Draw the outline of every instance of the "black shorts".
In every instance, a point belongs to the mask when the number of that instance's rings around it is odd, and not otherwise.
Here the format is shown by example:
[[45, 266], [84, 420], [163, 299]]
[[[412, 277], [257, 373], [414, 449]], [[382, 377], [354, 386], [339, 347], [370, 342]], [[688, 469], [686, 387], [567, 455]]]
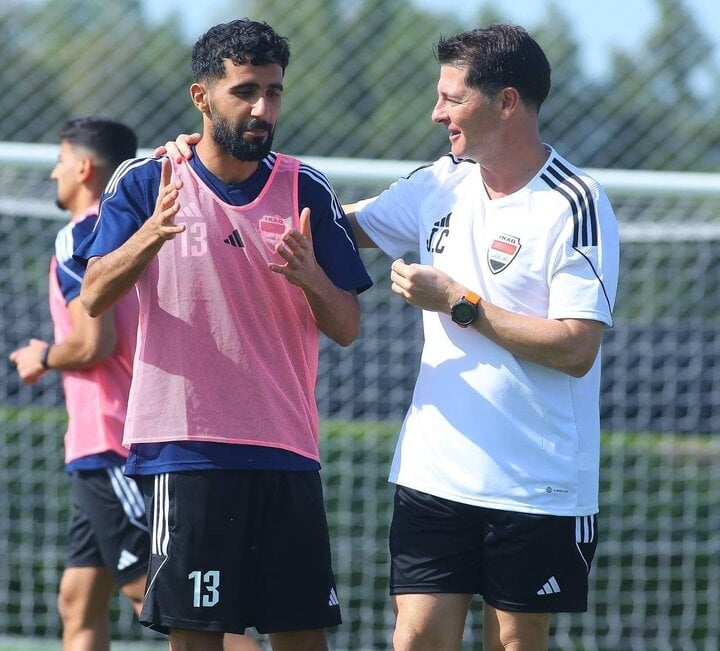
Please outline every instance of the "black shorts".
[[392, 595], [437, 593], [478, 594], [490, 605], [501, 610], [519, 612], [583, 612], [587, 610], [588, 576], [597, 543], [597, 516], [558, 516], [521, 513], [477, 507], [447, 500], [398, 485], [396, 491], [390, 538], [391, 565], [390, 590]]
[[340, 625], [340, 610], [332, 568], [328, 529], [319, 472], [257, 471], [242, 470], [232, 471], [211, 470], [165, 474], [141, 479], [152, 524], [152, 551], [148, 585], [140, 621], [150, 628], [163, 632], [171, 628], [216, 632], [243, 633], [247, 627], [255, 627], [260, 634], [322, 628]]
[[145, 503], [141, 492], [134, 480], [124, 476], [122, 466], [90, 471], [76, 471], [70, 475], [73, 501], [73, 516], [70, 529], [67, 567], [105, 567], [111, 571], [117, 584], [121, 586], [147, 573], [150, 550], [149, 534], [145, 513]]

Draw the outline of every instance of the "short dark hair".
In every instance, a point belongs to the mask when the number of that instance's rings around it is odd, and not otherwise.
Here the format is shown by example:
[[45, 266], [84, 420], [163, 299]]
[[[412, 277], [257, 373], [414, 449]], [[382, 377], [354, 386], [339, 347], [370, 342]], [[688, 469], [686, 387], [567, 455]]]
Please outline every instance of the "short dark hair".
[[97, 164], [106, 167], [109, 175], [113, 172], [121, 162], [136, 156], [138, 143], [136, 134], [130, 127], [122, 123], [110, 119], [93, 117], [80, 117], [67, 120], [59, 130], [58, 135], [61, 142], [65, 141], [74, 146], [85, 148], [92, 152], [96, 158]]
[[266, 23], [243, 18], [226, 23], [219, 24], [212, 27], [195, 42], [192, 52], [192, 68], [194, 81], [215, 80], [225, 77], [224, 60], [228, 59], [236, 65], [248, 63], [257, 66], [273, 63], [280, 65], [284, 73], [290, 58], [289, 41], [275, 32], [271, 26]]
[[538, 111], [550, 91], [551, 67], [546, 55], [538, 43], [520, 26], [505, 24], [495, 24], [487, 27], [466, 31], [448, 38], [441, 38], [436, 47], [438, 60], [441, 65], [460, 66], [467, 69], [465, 80], [468, 86], [478, 90], [491, 97], [503, 88], [511, 86], [517, 89], [523, 101], [535, 106]]

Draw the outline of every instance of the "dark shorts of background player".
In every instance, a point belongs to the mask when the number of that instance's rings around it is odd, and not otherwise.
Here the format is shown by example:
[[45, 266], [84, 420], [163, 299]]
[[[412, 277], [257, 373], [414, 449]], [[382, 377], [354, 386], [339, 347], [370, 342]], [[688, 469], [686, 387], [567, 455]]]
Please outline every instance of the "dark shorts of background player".
[[214, 470], [173, 473], [141, 478], [151, 523], [152, 556], [147, 589], [140, 621], [151, 629], [166, 633], [171, 628], [212, 632], [243, 633], [246, 628], [253, 627], [260, 633], [284, 632], [332, 627], [342, 623], [332, 568], [328, 529], [320, 477], [318, 471]]
[[75, 472], [70, 475], [73, 501], [73, 516], [70, 529], [67, 567], [104, 567], [111, 571], [117, 584], [122, 586], [147, 573], [150, 550], [150, 542], [142, 495], [132, 479], [124, 476], [122, 466], [112, 468]]
[[391, 595], [444, 593], [481, 595], [486, 603], [500, 610], [515, 612], [583, 612], [587, 610], [588, 575], [597, 544], [597, 516], [555, 516], [521, 513], [477, 507], [447, 500], [397, 485], [390, 535], [391, 568], [390, 591]]

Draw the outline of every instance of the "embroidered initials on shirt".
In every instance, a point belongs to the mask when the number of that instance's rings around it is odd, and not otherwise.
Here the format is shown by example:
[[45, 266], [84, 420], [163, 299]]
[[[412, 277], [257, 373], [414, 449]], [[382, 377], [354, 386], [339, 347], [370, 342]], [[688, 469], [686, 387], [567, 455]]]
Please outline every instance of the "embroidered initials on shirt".
[[448, 213], [445, 217], [435, 222], [431, 230], [430, 235], [426, 242], [427, 250], [428, 252], [441, 254], [445, 251], [444, 238], [450, 234], [449, 224], [452, 213]]

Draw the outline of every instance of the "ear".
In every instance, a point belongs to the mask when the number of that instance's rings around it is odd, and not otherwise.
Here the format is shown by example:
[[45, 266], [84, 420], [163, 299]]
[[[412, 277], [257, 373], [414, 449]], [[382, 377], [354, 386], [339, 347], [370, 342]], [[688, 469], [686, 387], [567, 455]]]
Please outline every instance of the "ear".
[[500, 116], [502, 120], [507, 120], [515, 113], [521, 101], [520, 95], [516, 88], [512, 87], [506, 87], [500, 91], [498, 96], [501, 103], [500, 106]]
[[204, 114], [209, 113], [209, 91], [206, 85], [202, 83], [196, 82], [190, 85], [190, 94], [193, 103], [200, 112]]
[[95, 164], [91, 156], [83, 156], [77, 160], [77, 169], [78, 179], [81, 183], [85, 183], [92, 177], [95, 172]]

